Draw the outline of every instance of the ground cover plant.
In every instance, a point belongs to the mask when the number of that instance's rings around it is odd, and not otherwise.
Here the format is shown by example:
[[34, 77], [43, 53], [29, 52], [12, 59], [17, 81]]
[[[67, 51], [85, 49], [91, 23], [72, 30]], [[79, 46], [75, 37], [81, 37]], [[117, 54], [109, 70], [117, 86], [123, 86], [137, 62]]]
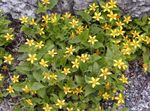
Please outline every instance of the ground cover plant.
[[[57, 3], [57, 0], [43, 0], [39, 2], [39, 6], [37, 10], [38, 18], [33, 18], [25, 16], [20, 17], [21, 25], [21, 30], [26, 36], [26, 42], [20, 46], [18, 50], [20, 54], [17, 60], [21, 62], [15, 67], [11, 67], [13, 75], [7, 88], [1, 87], [1, 97], [9, 96], [13, 97], [17, 96], [21, 97], [17, 105], [15, 106], [14, 111], [42, 111], [83, 111], [81, 110], [92, 111], [109, 110], [104, 107], [102, 103], [109, 102], [113, 102], [112, 109], [115, 111], [118, 106], [123, 105], [125, 102], [123, 93], [125, 89], [125, 84], [128, 84], [128, 78], [124, 75], [124, 71], [128, 68], [128, 62], [143, 56], [143, 68], [145, 72], [149, 72], [149, 46], [150, 40], [149, 35], [150, 23], [150, 19], [145, 16], [140, 19], [134, 19], [133, 21], [129, 15], [123, 16], [122, 17], [121, 12], [117, 6], [116, 1], [112, 0], [108, 2], [94, 2], [90, 4], [88, 9], [78, 12], [76, 16], [68, 12], [62, 14], [54, 13], [48, 14], [47, 10], [51, 10]], [[14, 58], [9, 54], [3, 55], [3, 62], [13, 66]], [[1, 37], [9, 40], [12, 37], [6, 33]], [[2, 87], [5, 76], [2, 73], [0, 77], [1, 85]], [[19, 76], [21, 75], [25, 76], [22, 78]]]

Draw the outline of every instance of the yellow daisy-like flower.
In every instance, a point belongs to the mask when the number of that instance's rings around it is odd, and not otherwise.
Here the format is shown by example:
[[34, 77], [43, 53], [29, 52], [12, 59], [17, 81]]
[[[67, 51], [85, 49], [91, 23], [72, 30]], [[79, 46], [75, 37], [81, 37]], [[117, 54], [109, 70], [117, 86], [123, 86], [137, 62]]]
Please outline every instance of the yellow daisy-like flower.
[[14, 59], [10, 53], [8, 56], [4, 56], [4, 62], [10, 64], [11, 64]]
[[38, 31], [39, 35], [44, 35], [45, 34], [44, 29], [45, 28], [40, 28]]
[[65, 100], [63, 100], [57, 99], [57, 101], [56, 106], [58, 106], [61, 110], [62, 108], [65, 104]]
[[36, 48], [40, 49], [44, 46], [43, 41], [38, 42], [40, 43], [37, 42], [35, 46]]
[[145, 63], [143, 64], [144, 72], [147, 72], [148, 68], [148, 64]]
[[83, 87], [77, 87], [76, 89], [75, 87], [73, 94], [79, 95], [79, 94], [83, 92]]
[[71, 22], [68, 22], [71, 24], [72, 28], [76, 28], [74, 27], [78, 26], [79, 21], [74, 19], [73, 18]]
[[118, 101], [117, 103], [118, 105], [123, 104], [125, 103], [124, 99], [121, 93], [118, 95], [119, 96], [114, 98]]
[[110, 19], [109, 18], [110, 21], [118, 19], [117, 18], [117, 14], [114, 14], [111, 10], [108, 15], [107, 13], [107, 15]]
[[0, 74], [0, 81], [2, 81], [4, 77], [3, 78], [2, 74]]
[[13, 34], [6, 33], [8, 34], [4, 35], [4, 37], [7, 41], [12, 40], [13, 40]]
[[53, 108], [48, 104], [46, 104], [43, 108], [44, 111], [51, 111]]
[[117, 21], [116, 23], [119, 28], [120, 26], [121, 30], [123, 25], [124, 27], [124, 23], [120, 21]]
[[140, 48], [141, 47], [139, 43], [140, 41], [133, 40], [130, 44], [132, 45], [130, 46], [133, 46], [136, 50], [136, 48]]
[[67, 107], [67, 111], [73, 111], [73, 108], [71, 108]]
[[127, 69], [127, 65], [121, 60], [123, 59], [118, 59], [120, 60], [114, 60], [115, 64], [114, 62], [114, 66], [120, 68], [118, 69], [123, 69], [123, 70]]
[[111, 0], [107, 3], [110, 5], [110, 8], [114, 8], [117, 7], [117, 2], [113, 0]]
[[65, 54], [73, 55], [74, 50], [75, 52], [75, 47], [74, 49], [72, 45], [69, 46], [71, 47], [67, 47], [66, 50]]
[[46, 23], [48, 23], [49, 19], [50, 21], [49, 15], [44, 15], [46, 16], [42, 16], [42, 21]]
[[132, 22], [131, 17], [131, 16], [124, 16], [124, 23], [128, 24], [131, 20]]
[[20, 20], [22, 24], [29, 22], [28, 21], [28, 17], [24, 16], [23, 16], [18, 20]]
[[128, 78], [126, 78], [123, 74], [119, 79], [121, 82], [122, 80], [122, 83], [128, 84]]
[[37, 24], [34, 18], [32, 18], [30, 22], [30, 25], [35, 26], [33, 25], [37, 25]]
[[93, 88], [97, 85], [100, 85], [100, 83], [98, 82], [100, 78], [97, 78], [91, 77], [91, 80], [88, 82], [92, 84], [92, 88]]
[[36, 55], [36, 54], [31, 55], [33, 54], [28, 54], [28, 56], [27, 61], [31, 62], [31, 64], [35, 63], [33, 62], [37, 60]]
[[30, 105], [32, 106], [33, 104], [31, 99], [26, 99], [26, 102]]
[[64, 90], [65, 95], [66, 94], [71, 93], [71, 91], [70, 87], [64, 86], [63, 88]]
[[106, 77], [113, 73], [109, 72], [108, 68], [103, 68], [99, 70], [101, 70], [101, 72], [100, 77], [104, 77], [104, 81], [105, 80], [108, 78]]
[[30, 46], [34, 45], [34, 40], [32, 38], [31, 40], [27, 39], [26, 40], [25, 44], [29, 45]]
[[26, 84], [24, 88], [22, 88], [22, 91], [26, 92], [24, 93], [29, 93], [30, 91], [30, 89]]
[[44, 67], [48, 67], [48, 63], [47, 65], [48, 61], [43, 60], [45, 59], [40, 59], [42, 60], [39, 62], [40, 65]]
[[72, 67], [73, 68], [77, 68], [78, 70], [79, 66], [79, 60], [78, 59], [74, 59], [76, 60], [71, 62], [73, 64]]
[[106, 91], [102, 96], [104, 100], [108, 100], [110, 97], [110, 96]]
[[89, 55], [87, 54], [81, 54], [80, 60], [84, 63], [89, 60]]
[[51, 79], [57, 80], [57, 75], [55, 73], [51, 73], [50, 76]]
[[51, 73], [45, 72], [43, 74], [44, 78], [43, 79], [51, 80], [49, 79], [51, 79], [50, 74]]
[[94, 43], [99, 41], [98, 40], [97, 41], [96, 36], [91, 37], [93, 36], [89, 36], [89, 38], [88, 42], [92, 44], [92, 45], [96, 44]]
[[9, 93], [11, 93], [9, 94], [14, 93], [14, 90], [12, 86], [10, 86], [6, 89], [8, 92]]
[[117, 29], [113, 29], [112, 28], [111, 33], [110, 35], [115, 38], [117, 35], [118, 37], [118, 33]]
[[93, 17], [91, 17], [98, 21], [101, 21], [99, 20], [104, 18], [102, 17], [100, 12], [95, 12]]
[[97, 3], [93, 3], [89, 5], [89, 10], [95, 12], [96, 10], [99, 6], [97, 5], [95, 4]]
[[49, 0], [41, 0], [43, 5], [47, 5], [50, 4]]
[[19, 82], [19, 75], [16, 76], [15, 74], [11, 79], [12, 82], [15, 83]]
[[51, 49], [53, 50], [49, 50], [48, 53], [51, 57], [53, 57], [58, 53], [54, 50], [56, 49]]
[[111, 10], [111, 6], [107, 3], [101, 6], [103, 8], [103, 12], [110, 12]]
[[63, 73], [66, 75], [70, 73], [71, 73], [70, 70], [70, 68], [64, 68], [62, 72]]

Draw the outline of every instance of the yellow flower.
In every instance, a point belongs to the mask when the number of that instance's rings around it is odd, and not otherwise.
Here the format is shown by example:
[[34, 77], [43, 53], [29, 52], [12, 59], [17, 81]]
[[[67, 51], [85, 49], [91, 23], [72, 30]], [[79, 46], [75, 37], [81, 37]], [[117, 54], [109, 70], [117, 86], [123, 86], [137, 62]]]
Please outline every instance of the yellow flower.
[[98, 13], [99, 12], [95, 12], [93, 17], [91, 17], [98, 21], [101, 19], [103, 19], [103, 17], [102, 17], [100, 12]]
[[120, 79], [119, 77], [120, 82], [121, 80], [122, 82], [123, 83], [128, 84], [128, 78], [126, 78], [123, 74]]
[[40, 65], [44, 67], [48, 67], [48, 63], [47, 65], [48, 61], [43, 60], [45, 59], [40, 59], [42, 60], [39, 62]]
[[73, 18], [71, 22], [68, 22], [71, 24], [72, 28], [76, 28], [74, 27], [78, 26], [79, 21], [74, 19]]
[[113, 8], [118, 7], [116, 6], [117, 2], [113, 0], [111, 0], [107, 3], [110, 5], [110, 8]]
[[30, 25], [37, 25], [37, 23], [36, 23], [34, 18], [32, 18], [30, 22]]
[[83, 32], [84, 28], [83, 26], [79, 26], [78, 28], [77, 26], [76, 32], [77, 34], [81, 34]]
[[110, 96], [106, 91], [102, 96], [104, 100], [108, 100], [110, 97]]
[[114, 98], [118, 101], [117, 103], [118, 105], [123, 104], [124, 104], [124, 99], [121, 93], [118, 95], [119, 96]]
[[79, 87], [75, 88], [73, 94], [76, 94], [77, 95], [83, 92], [82, 87], [77, 88]]
[[4, 56], [4, 62], [10, 64], [11, 64], [14, 59], [10, 53], [8, 56]]
[[30, 91], [30, 89], [26, 84], [24, 88], [21, 89], [26, 93], [29, 93]]
[[124, 16], [124, 21], [127, 25], [131, 20], [132, 22], [131, 17], [131, 16]]
[[50, 21], [49, 15], [44, 15], [46, 16], [42, 16], [42, 21], [46, 23], [48, 23], [49, 19]]
[[122, 28], [120, 29], [118, 29], [117, 32], [118, 33], [117, 36], [122, 35], [123, 36], [125, 32], [125, 31], [122, 30]]
[[74, 59], [76, 60], [71, 62], [73, 64], [72, 67], [73, 68], [79, 68], [79, 63], [78, 59]]
[[121, 51], [124, 55], [130, 55], [132, 50], [131, 49], [129, 46], [128, 47], [124, 47]]
[[11, 93], [9, 94], [14, 93], [14, 90], [12, 86], [10, 86], [6, 89], [8, 92], [9, 93]]
[[3, 78], [2, 74], [0, 74], [0, 81], [2, 81], [2, 80], [4, 77]]
[[93, 3], [89, 5], [89, 10], [95, 12], [96, 10], [99, 6], [97, 5], [95, 4], [97, 3]]
[[139, 37], [140, 35], [139, 36], [140, 32], [138, 32], [135, 30], [136, 31], [131, 31], [131, 33], [133, 36], [134, 37]]
[[38, 42], [40, 43], [37, 42], [35, 46], [35, 47], [40, 49], [44, 46], [43, 41]]
[[110, 21], [118, 19], [117, 18], [117, 14], [114, 14], [111, 10], [109, 14], [106, 15], [111, 19], [109, 19]]
[[46, 104], [43, 108], [44, 111], [51, 111], [53, 108], [48, 104]]
[[131, 47], [132, 45], [135, 49], [139, 47], [140, 48], [141, 47], [139, 43], [139, 41], [133, 40], [131, 43]]
[[63, 88], [64, 90], [65, 95], [66, 94], [71, 93], [70, 87], [64, 86]]
[[30, 105], [32, 106], [33, 104], [31, 100], [32, 99], [26, 99], [26, 102]]
[[73, 55], [73, 53], [75, 50], [76, 49], [72, 47], [74, 46], [70, 45], [69, 49], [67, 46], [65, 54]]
[[65, 104], [65, 100], [63, 100], [57, 99], [57, 101], [56, 106], [58, 106], [61, 110], [62, 108]]
[[42, 0], [42, 4], [45, 5], [46, 5], [50, 4], [49, 0]]
[[117, 35], [118, 37], [118, 34], [117, 29], [113, 29], [112, 31], [111, 29], [111, 34], [110, 35], [115, 38]]
[[51, 79], [57, 80], [57, 75], [55, 73], [51, 73], [50, 76]]
[[98, 82], [100, 78], [97, 78], [91, 77], [91, 80], [88, 82], [92, 84], [92, 88], [93, 88], [97, 85], [100, 85], [100, 83]]
[[34, 45], [34, 40], [32, 38], [31, 40], [27, 39], [26, 40], [25, 44], [29, 45], [30, 46]]
[[111, 10], [110, 11], [111, 8], [108, 3], [105, 4], [101, 6], [103, 8], [103, 12], [110, 12]]
[[148, 68], [148, 64], [144, 63], [146, 64], [143, 64], [144, 72], [147, 72]]
[[56, 49], [51, 49], [53, 50], [49, 50], [48, 53], [51, 57], [53, 57], [58, 53], [54, 50]]
[[106, 80], [108, 75], [110, 75], [112, 73], [108, 71], [108, 68], [102, 68], [101, 70], [100, 68], [101, 72], [100, 77], [104, 77], [104, 80]]
[[11, 79], [12, 82], [15, 83], [19, 82], [19, 81], [18, 78], [19, 80], [19, 75], [16, 76], [15, 74]]
[[101, 27], [105, 30], [107, 30], [111, 29], [111, 25], [110, 25], [106, 23]]
[[24, 16], [23, 16], [18, 20], [20, 20], [22, 24], [29, 22], [28, 21], [28, 17]]
[[8, 33], [5, 35], [4, 36], [4, 37], [7, 41], [12, 40], [13, 40], [13, 35]]
[[148, 18], [148, 24], [150, 24], [150, 18]]
[[94, 43], [99, 41], [98, 40], [97, 41], [96, 36], [91, 37], [93, 36], [89, 36], [89, 38], [88, 42], [92, 44], [92, 45], [96, 44]]
[[118, 21], [116, 22], [117, 26], [119, 26], [122, 30], [122, 26], [124, 26], [124, 23], [120, 21]]
[[67, 107], [67, 111], [73, 111], [73, 108], [71, 108]]
[[57, 14], [58, 13], [53, 13], [55, 14], [51, 14], [50, 18], [51, 22], [52, 23], [56, 23], [58, 21]]
[[64, 20], [65, 18], [69, 19], [71, 17], [71, 13], [67, 12], [63, 15], [62, 19]]
[[114, 60], [115, 64], [114, 62], [114, 66], [120, 68], [118, 69], [123, 69], [123, 70], [127, 69], [127, 65], [121, 60], [123, 59], [118, 59], [120, 60]]
[[28, 54], [27, 62], [28, 61], [30, 61], [32, 65], [34, 62], [35, 61], [37, 60], [36, 55], [36, 54], [31, 55], [33, 54]]
[[50, 80], [50, 73], [46, 72], [43, 73], [44, 79]]
[[62, 72], [63, 73], [66, 75], [70, 73], [71, 73], [70, 70], [70, 68], [64, 68]]
[[89, 60], [89, 55], [87, 54], [81, 54], [80, 60], [84, 63], [88, 60]]
[[110, 82], [107, 82], [105, 85], [105, 87], [107, 90], [110, 89], [111, 85]]
[[46, 33], [42, 30], [44, 30], [44, 28], [40, 28], [38, 32], [40, 36], [41, 35], [44, 35]]

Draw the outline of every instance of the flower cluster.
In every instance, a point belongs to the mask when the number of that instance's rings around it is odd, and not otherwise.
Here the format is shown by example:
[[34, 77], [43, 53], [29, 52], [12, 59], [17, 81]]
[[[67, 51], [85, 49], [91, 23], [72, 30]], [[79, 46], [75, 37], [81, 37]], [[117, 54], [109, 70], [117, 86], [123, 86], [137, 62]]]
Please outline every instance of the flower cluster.
[[[23, 16], [20, 18], [21, 24], [21, 31], [27, 35], [26, 42], [19, 47], [18, 52], [22, 52], [19, 58], [17, 58], [20, 62], [16, 68], [9, 85], [6, 89], [3, 89], [2, 93], [10, 94], [11, 96], [20, 95], [22, 98], [14, 110], [21, 110], [22, 107], [25, 110], [33, 110], [54, 111], [58, 110], [71, 111], [94, 110], [95, 111], [103, 110], [103, 106], [100, 105], [100, 102], [109, 101], [114, 101], [114, 106], [119, 106], [125, 104], [123, 93], [125, 84], [128, 84], [128, 79], [124, 73], [125, 70], [128, 69], [128, 61], [132, 60], [138, 56], [143, 56], [144, 63], [143, 64], [144, 71], [150, 71], [149, 66], [149, 50], [148, 46], [150, 42], [148, 29], [144, 28], [150, 23], [150, 19], [143, 17], [142, 20], [137, 20], [133, 21], [130, 16], [121, 17], [119, 8], [117, 6], [116, 1], [112, 0], [103, 4], [94, 3], [90, 4], [88, 9], [85, 10], [78, 13], [78, 17], [74, 16], [68, 12], [63, 14], [53, 13], [50, 15], [46, 13], [46, 10], [54, 7], [58, 0], [41, 0], [37, 12], [42, 13], [40, 18], [34, 18]], [[3, 58], [3, 62], [10, 65], [13, 64], [14, 58], [11, 54], [6, 54]], [[7, 33], [4, 37], [5, 41], [13, 40], [14, 35]], [[4, 80], [4, 76], [0, 74], [0, 81]], [[143, 29], [139, 28], [142, 23]], [[23, 79], [19, 76], [24, 75]]]

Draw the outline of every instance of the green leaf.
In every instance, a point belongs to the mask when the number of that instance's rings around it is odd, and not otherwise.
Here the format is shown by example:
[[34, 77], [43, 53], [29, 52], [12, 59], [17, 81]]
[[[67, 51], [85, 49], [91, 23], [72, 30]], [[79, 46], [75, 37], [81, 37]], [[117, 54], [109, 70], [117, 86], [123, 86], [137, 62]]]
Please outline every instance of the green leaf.
[[42, 88], [38, 90], [37, 93], [40, 97], [44, 98], [46, 95], [46, 89], [44, 88]]
[[84, 20], [88, 23], [90, 23], [90, 22], [92, 18], [89, 14], [83, 11], [79, 11], [77, 14], [81, 16], [83, 20]]
[[81, 33], [79, 37], [82, 42], [87, 42], [89, 35], [89, 30], [85, 30], [85, 31]]
[[37, 70], [33, 72], [33, 76], [39, 83], [43, 78], [42, 71], [41, 70]]
[[34, 82], [31, 88], [33, 89], [31, 90], [37, 90], [41, 89], [45, 87], [44, 85], [38, 82]]
[[98, 74], [99, 73], [99, 69], [100, 67], [98, 63], [96, 62], [94, 62], [93, 67], [93, 72], [94, 74]]
[[88, 85], [85, 87], [85, 97], [95, 92], [95, 89]]

